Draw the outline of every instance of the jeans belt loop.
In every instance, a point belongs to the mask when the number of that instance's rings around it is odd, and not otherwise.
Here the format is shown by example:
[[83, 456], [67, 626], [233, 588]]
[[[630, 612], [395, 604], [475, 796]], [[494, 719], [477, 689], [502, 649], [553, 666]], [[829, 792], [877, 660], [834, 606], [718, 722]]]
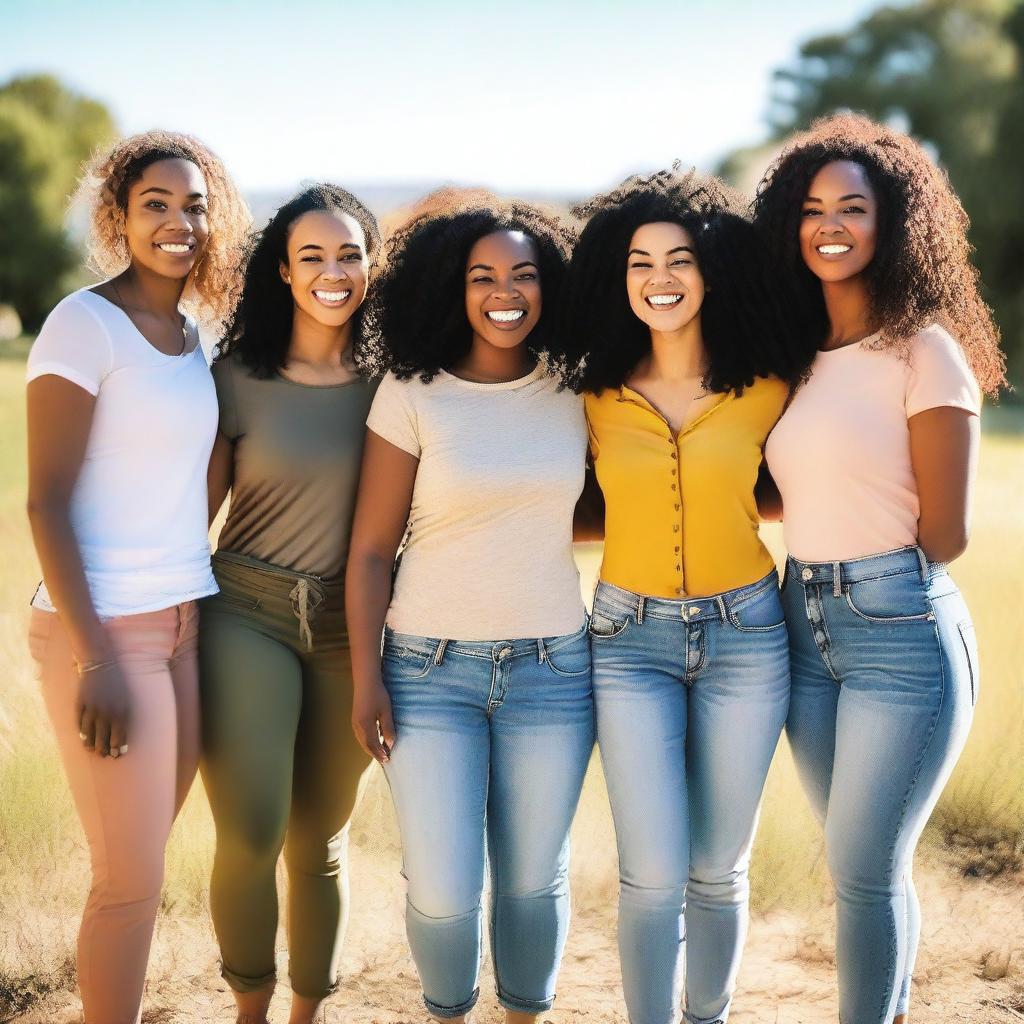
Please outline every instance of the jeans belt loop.
[[919, 545], [914, 548], [919, 561], [922, 583], [927, 583], [928, 579], [928, 562], [925, 554]]
[[645, 598], [643, 595], [639, 595], [636, 613], [636, 621], [638, 625], [642, 625], [644, 616]]
[[433, 659], [433, 664], [436, 666], [441, 666], [445, 652], [449, 641], [446, 637], [440, 640]]
[[538, 664], [543, 664], [547, 656], [546, 647], [543, 638], [538, 638], [536, 642], [537, 650], [537, 658]]
[[715, 599], [720, 617], [721, 621], [724, 622], [728, 621], [728, 615], [725, 601], [722, 595], [716, 595]]
[[833, 597], [838, 598], [842, 597], [840, 562], [835, 560], [832, 564], [833, 576]]

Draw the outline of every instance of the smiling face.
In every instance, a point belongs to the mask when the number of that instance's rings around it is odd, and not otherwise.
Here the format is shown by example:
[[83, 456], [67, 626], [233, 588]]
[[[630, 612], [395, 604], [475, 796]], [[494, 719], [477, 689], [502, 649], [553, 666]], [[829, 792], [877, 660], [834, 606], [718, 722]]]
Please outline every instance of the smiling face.
[[280, 263], [281, 278], [289, 285], [296, 308], [325, 326], [338, 327], [346, 324], [364, 300], [367, 289], [369, 266], [363, 229], [351, 215], [336, 211], [311, 211], [300, 216], [290, 226], [287, 243], [287, 263]]
[[823, 166], [811, 181], [803, 206], [799, 236], [801, 253], [806, 266], [823, 282], [840, 282], [857, 276], [867, 267], [874, 255], [877, 236], [877, 201], [863, 165], [853, 161], [834, 161]]
[[202, 255], [209, 236], [207, 216], [207, 185], [199, 168], [188, 159], [170, 158], [157, 161], [147, 167], [129, 190], [125, 207], [125, 233], [132, 261], [161, 276], [182, 279], [190, 273]]
[[634, 314], [654, 332], [664, 334], [678, 333], [698, 317], [705, 293], [704, 281], [696, 259], [694, 242], [689, 232], [679, 224], [668, 222], [652, 222], [637, 228], [629, 243], [626, 267], [626, 285], [629, 302]]
[[523, 232], [502, 230], [482, 237], [472, 246], [467, 260], [465, 298], [467, 317], [476, 338], [496, 347], [507, 349], [523, 344], [539, 320], [541, 313], [541, 286], [538, 254], [533, 240]]

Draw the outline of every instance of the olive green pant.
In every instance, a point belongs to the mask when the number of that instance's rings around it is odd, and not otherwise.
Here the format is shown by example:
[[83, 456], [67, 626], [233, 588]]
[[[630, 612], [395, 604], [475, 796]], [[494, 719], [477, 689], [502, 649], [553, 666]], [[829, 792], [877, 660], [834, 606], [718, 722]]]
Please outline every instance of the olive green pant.
[[201, 600], [199, 645], [203, 743], [201, 769], [216, 828], [216, 848], [211, 886], [211, 913], [221, 952], [223, 978], [237, 991], [248, 993], [274, 980], [278, 904], [274, 871], [283, 848], [288, 877], [289, 974], [294, 993], [320, 999], [335, 989], [348, 906], [347, 859], [348, 826], [369, 761], [351, 731], [352, 680], [342, 587], [238, 555], [217, 553], [213, 563], [221, 594]]

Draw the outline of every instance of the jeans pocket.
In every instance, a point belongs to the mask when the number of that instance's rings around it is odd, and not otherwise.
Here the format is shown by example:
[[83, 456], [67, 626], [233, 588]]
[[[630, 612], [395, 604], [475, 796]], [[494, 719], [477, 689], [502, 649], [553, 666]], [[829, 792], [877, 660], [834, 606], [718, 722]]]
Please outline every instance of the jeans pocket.
[[742, 632], [768, 632], [785, 626], [785, 618], [778, 586], [774, 582], [762, 591], [730, 607], [728, 612], [729, 620], [734, 627]]
[[627, 628], [634, 617], [631, 613], [609, 607], [600, 607], [595, 605], [590, 620], [588, 633], [593, 640], [611, 640], [621, 635]]
[[968, 619], [957, 624], [958, 633], [964, 650], [971, 693], [971, 701], [972, 707], [976, 706], [980, 679], [978, 647], [975, 628], [973, 622]]
[[924, 582], [917, 572], [907, 572], [860, 581], [844, 586], [845, 600], [851, 611], [859, 618], [874, 623], [893, 623], [923, 621], [934, 617]]
[[415, 680], [427, 677], [435, 659], [430, 652], [389, 643], [385, 645], [382, 660], [382, 666], [385, 684], [390, 680]]
[[587, 630], [581, 630], [578, 635], [574, 635], [572, 639], [557, 641], [552, 641], [550, 645], [545, 645], [544, 660], [550, 670], [558, 676], [569, 677], [580, 677], [589, 673], [591, 669], [590, 641]]

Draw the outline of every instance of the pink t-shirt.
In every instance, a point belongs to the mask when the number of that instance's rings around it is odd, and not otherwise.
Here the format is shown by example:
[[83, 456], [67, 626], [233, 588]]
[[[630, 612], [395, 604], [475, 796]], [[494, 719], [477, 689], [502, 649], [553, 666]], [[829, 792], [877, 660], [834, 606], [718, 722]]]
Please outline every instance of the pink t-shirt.
[[927, 409], [949, 406], [980, 414], [980, 392], [960, 346], [942, 327], [934, 325], [922, 331], [912, 341], [909, 361], [892, 351], [870, 348], [872, 338], [837, 349], [817, 353], [809, 380], [799, 388], [765, 444], [768, 464], [783, 499], [785, 543], [792, 556], [809, 562], [853, 559], [916, 544], [919, 502], [910, 456], [909, 418]]

